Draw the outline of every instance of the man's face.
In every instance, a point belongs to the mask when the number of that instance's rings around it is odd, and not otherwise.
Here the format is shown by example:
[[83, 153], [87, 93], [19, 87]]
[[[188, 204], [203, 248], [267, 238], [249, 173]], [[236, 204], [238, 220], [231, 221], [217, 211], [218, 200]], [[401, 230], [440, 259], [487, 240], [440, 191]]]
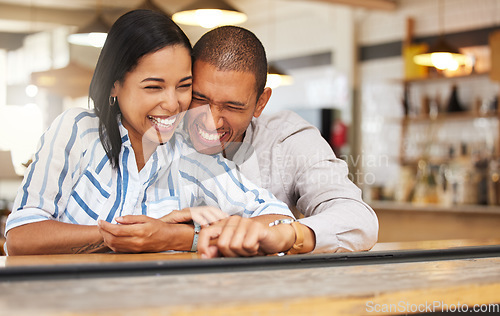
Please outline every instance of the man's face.
[[224, 151], [230, 158], [238, 148], [238, 143], [242, 142], [245, 132], [253, 117], [259, 117], [270, 96], [271, 91], [268, 87], [258, 99], [255, 87], [255, 77], [251, 72], [221, 71], [211, 64], [201, 61], [196, 61], [193, 66], [193, 96], [191, 105], [187, 115], [188, 130], [193, 144], [197, 151], [207, 154], [213, 154]]

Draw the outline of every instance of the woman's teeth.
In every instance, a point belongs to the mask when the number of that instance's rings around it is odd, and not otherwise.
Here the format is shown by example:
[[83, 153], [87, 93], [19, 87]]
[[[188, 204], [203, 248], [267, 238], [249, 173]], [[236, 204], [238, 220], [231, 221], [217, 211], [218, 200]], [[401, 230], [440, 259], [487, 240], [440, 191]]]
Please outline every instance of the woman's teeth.
[[175, 123], [176, 119], [176, 117], [162, 118], [152, 116], [148, 116], [148, 118], [156, 124], [161, 126], [162, 127], [166, 128], [170, 127]]

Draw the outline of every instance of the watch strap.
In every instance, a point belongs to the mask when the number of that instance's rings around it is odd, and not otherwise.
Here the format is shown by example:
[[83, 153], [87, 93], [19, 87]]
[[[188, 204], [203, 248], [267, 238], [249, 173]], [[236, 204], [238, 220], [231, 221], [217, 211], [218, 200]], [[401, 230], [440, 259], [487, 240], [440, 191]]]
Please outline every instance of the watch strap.
[[[304, 233], [301, 224], [297, 221], [296, 220], [287, 218], [288, 219], [279, 219], [269, 223], [269, 227], [275, 226], [281, 224], [290, 224], [294, 230], [295, 234], [295, 241], [293, 245], [290, 249], [286, 254], [295, 254], [300, 253], [303, 247], [304, 241]], [[277, 255], [284, 255], [284, 253], [280, 253]]]
[[291, 223], [291, 225], [295, 232], [296, 238], [294, 243], [292, 247], [288, 252], [288, 254], [296, 254], [298, 253], [302, 250], [304, 242], [304, 233], [303, 231], [300, 223], [296, 221], [295, 221]]

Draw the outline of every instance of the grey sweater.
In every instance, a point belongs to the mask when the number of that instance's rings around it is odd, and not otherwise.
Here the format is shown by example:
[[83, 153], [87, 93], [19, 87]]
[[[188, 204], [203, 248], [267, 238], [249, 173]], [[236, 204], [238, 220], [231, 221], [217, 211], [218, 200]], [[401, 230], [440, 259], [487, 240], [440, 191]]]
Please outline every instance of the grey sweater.
[[362, 201], [361, 191], [348, 177], [348, 167], [344, 161], [336, 157], [328, 143], [322, 137], [317, 129], [292, 111], [283, 111], [267, 116], [263, 115], [253, 119], [247, 130], [241, 147], [233, 158], [243, 174], [255, 184], [268, 190], [291, 208], [295, 208], [305, 216], [299, 221], [313, 230], [316, 236], [316, 246], [314, 252], [335, 252], [368, 250], [376, 243], [378, 235], [378, 220], [372, 208]]

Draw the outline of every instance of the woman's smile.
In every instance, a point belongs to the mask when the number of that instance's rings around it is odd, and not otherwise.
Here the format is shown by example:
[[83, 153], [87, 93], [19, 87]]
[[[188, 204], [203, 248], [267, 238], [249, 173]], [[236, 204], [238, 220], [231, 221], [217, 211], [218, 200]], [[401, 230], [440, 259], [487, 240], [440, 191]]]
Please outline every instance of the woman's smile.
[[180, 115], [170, 116], [155, 116], [149, 115], [148, 118], [151, 122], [152, 126], [159, 132], [162, 133], [166, 133], [171, 131], [177, 126], [176, 122], [179, 116]]

